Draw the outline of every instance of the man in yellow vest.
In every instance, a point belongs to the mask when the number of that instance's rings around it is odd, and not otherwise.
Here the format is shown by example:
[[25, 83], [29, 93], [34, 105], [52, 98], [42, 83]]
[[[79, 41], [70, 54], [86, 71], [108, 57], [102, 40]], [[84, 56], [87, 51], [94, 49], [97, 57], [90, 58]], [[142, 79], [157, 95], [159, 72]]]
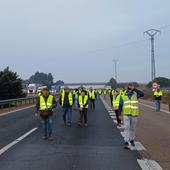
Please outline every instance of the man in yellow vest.
[[95, 90], [91, 87], [88, 92], [88, 94], [90, 105], [90, 109], [94, 111], [95, 110], [95, 106], [96, 94]]
[[155, 101], [156, 111], [159, 112], [161, 108], [161, 102], [163, 94], [162, 90], [161, 90], [159, 86], [156, 90], [155, 88], [154, 95]]
[[139, 108], [139, 104], [138, 99], [144, 96], [144, 93], [136, 88], [136, 84], [134, 83], [130, 83], [128, 86], [128, 88], [124, 94], [122, 96], [120, 100], [120, 104], [124, 105], [123, 106], [123, 110], [124, 124], [124, 141], [125, 139], [124, 147], [125, 149], [129, 149], [129, 142], [134, 148], [135, 144], [135, 133], [138, 117], [140, 112]]
[[[88, 104], [88, 95], [87, 95], [85, 90], [82, 90], [81, 94], [80, 94], [79, 98], [78, 102], [79, 100], [78, 104], [79, 102], [80, 115], [80, 119], [79, 126], [82, 127], [83, 126], [83, 122], [84, 124], [84, 126], [87, 127], [87, 118]], [[84, 119], [84, 122], [83, 121]]]
[[[48, 139], [49, 140], [53, 140], [52, 133], [52, 122], [53, 110], [57, 105], [57, 104], [54, 97], [51, 94], [50, 96], [49, 89], [46, 87], [44, 87], [42, 91], [42, 94], [38, 97], [36, 105], [37, 111], [37, 113], [39, 113], [43, 120], [44, 128], [44, 134], [43, 138], [44, 140]], [[37, 117], [37, 114], [36, 115]]]
[[66, 127], [67, 125], [70, 126], [72, 125], [72, 109], [74, 102], [73, 94], [68, 87], [65, 87], [61, 94], [59, 101], [60, 105], [62, 106], [63, 114], [63, 120]]

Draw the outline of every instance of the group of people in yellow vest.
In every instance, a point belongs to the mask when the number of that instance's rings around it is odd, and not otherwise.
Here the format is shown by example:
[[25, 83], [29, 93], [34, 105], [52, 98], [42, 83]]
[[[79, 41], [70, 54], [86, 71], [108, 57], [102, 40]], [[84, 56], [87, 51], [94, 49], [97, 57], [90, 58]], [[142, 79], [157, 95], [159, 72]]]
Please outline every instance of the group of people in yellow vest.
[[72, 115], [73, 109], [80, 112], [80, 119], [79, 123], [78, 123], [80, 127], [84, 127], [83, 126], [87, 127], [88, 120], [87, 117], [87, 112], [89, 107], [93, 112], [95, 109], [95, 101], [97, 97], [97, 91], [92, 88], [91, 88], [88, 90], [83, 88], [71, 89], [67, 88], [69, 87], [64, 87], [66, 88], [62, 89], [60, 97], [59, 102], [62, 107], [63, 113], [63, 119], [65, 126], [71, 126], [72, 124]]
[[[87, 115], [88, 109], [95, 110], [95, 101], [98, 96], [103, 94], [105, 98], [105, 95], [110, 95], [111, 102], [115, 112], [118, 124], [119, 127], [123, 122], [124, 126], [125, 141], [124, 146], [125, 149], [129, 149], [130, 143], [133, 147], [136, 144], [134, 143], [135, 137], [135, 130], [139, 113], [139, 106], [138, 99], [144, 96], [143, 92], [137, 89], [134, 83], [130, 83], [127, 89], [117, 89], [113, 90], [109, 89], [102, 89], [96, 90], [92, 88], [88, 90], [83, 88], [74, 89], [70, 89], [66, 87], [62, 89], [61, 94], [59, 100], [60, 105], [62, 106], [64, 126], [72, 126], [72, 115], [73, 109], [80, 112], [80, 119], [78, 123], [80, 127], [88, 127], [88, 117]], [[40, 112], [40, 116], [43, 118], [44, 126], [44, 134], [43, 139], [53, 140], [52, 133], [52, 116], [53, 110], [57, 105], [55, 98], [50, 94], [48, 88], [43, 88], [42, 92], [37, 101], [37, 111]], [[122, 114], [123, 116], [123, 121], [122, 120]]]

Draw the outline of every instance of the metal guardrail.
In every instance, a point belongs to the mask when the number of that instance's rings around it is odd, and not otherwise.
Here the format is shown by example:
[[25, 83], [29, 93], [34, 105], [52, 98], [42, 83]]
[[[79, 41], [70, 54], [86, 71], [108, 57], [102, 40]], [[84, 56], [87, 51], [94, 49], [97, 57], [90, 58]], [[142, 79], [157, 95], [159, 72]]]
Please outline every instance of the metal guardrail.
[[19, 107], [19, 106], [26, 105], [35, 104], [37, 97], [29, 97], [25, 98], [20, 98], [16, 99], [4, 100], [0, 100], [0, 109], [12, 108]]

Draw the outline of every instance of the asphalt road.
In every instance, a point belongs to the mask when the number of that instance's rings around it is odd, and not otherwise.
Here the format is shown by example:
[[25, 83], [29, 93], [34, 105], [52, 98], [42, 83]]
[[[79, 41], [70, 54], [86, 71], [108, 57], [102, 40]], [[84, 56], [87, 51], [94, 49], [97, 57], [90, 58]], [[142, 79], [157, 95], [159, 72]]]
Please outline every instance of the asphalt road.
[[33, 128], [38, 126], [38, 130], [11, 148], [6, 152], [0, 156], [0, 170], [39, 170], [37, 169], [46, 170], [140, 170], [137, 160], [138, 155], [136, 151], [127, 151], [122, 148], [123, 139], [121, 136], [119, 131], [114, 124], [100, 100], [98, 99], [96, 111], [88, 113], [89, 125], [87, 128], [80, 128], [76, 125], [79, 118], [79, 113], [74, 113], [73, 119], [74, 123], [72, 127], [64, 127], [62, 120], [62, 114], [60, 109], [57, 109], [57, 112], [54, 117], [54, 130], [55, 140], [52, 142], [48, 141], [44, 141], [41, 139], [42, 135], [41, 123], [40, 119], [33, 116], [34, 111], [33, 109], [29, 109], [8, 115], [0, 118], [0, 147], [2, 148], [8, 144]]
[[143, 145], [147, 148], [147, 152], [144, 156], [149, 158], [147, 159], [151, 159], [154, 160], [159, 163], [164, 170], [170, 170], [170, 114], [161, 112], [155, 112], [155, 110], [148, 108], [144, 106], [141, 106], [141, 115], [139, 119], [137, 131], [137, 139], [141, 141]]

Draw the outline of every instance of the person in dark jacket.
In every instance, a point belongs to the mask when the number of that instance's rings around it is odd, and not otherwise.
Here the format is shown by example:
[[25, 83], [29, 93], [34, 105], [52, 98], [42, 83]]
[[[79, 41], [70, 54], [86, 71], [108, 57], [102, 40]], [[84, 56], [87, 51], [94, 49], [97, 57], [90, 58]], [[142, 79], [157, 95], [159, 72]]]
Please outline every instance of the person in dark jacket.
[[53, 113], [53, 109], [57, 107], [57, 103], [55, 99], [51, 94], [50, 96], [49, 89], [46, 87], [44, 87], [42, 91], [42, 93], [37, 99], [36, 108], [37, 110], [36, 117], [38, 114], [39, 113], [43, 121], [44, 127], [44, 134], [43, 138], [44, 140], [48, 139], [49, 140], [53, 140], [52, 133], [52, 121]]
[[61, 94], [59, 101], [60, 105], [62, 106], [63, 114], [63, 120], [66, 127], [67, 125], [70, 126], [72, 125], [72, 108], [74, 103], [74, 99], [73, 94], [68, 87], [65, 87]]

